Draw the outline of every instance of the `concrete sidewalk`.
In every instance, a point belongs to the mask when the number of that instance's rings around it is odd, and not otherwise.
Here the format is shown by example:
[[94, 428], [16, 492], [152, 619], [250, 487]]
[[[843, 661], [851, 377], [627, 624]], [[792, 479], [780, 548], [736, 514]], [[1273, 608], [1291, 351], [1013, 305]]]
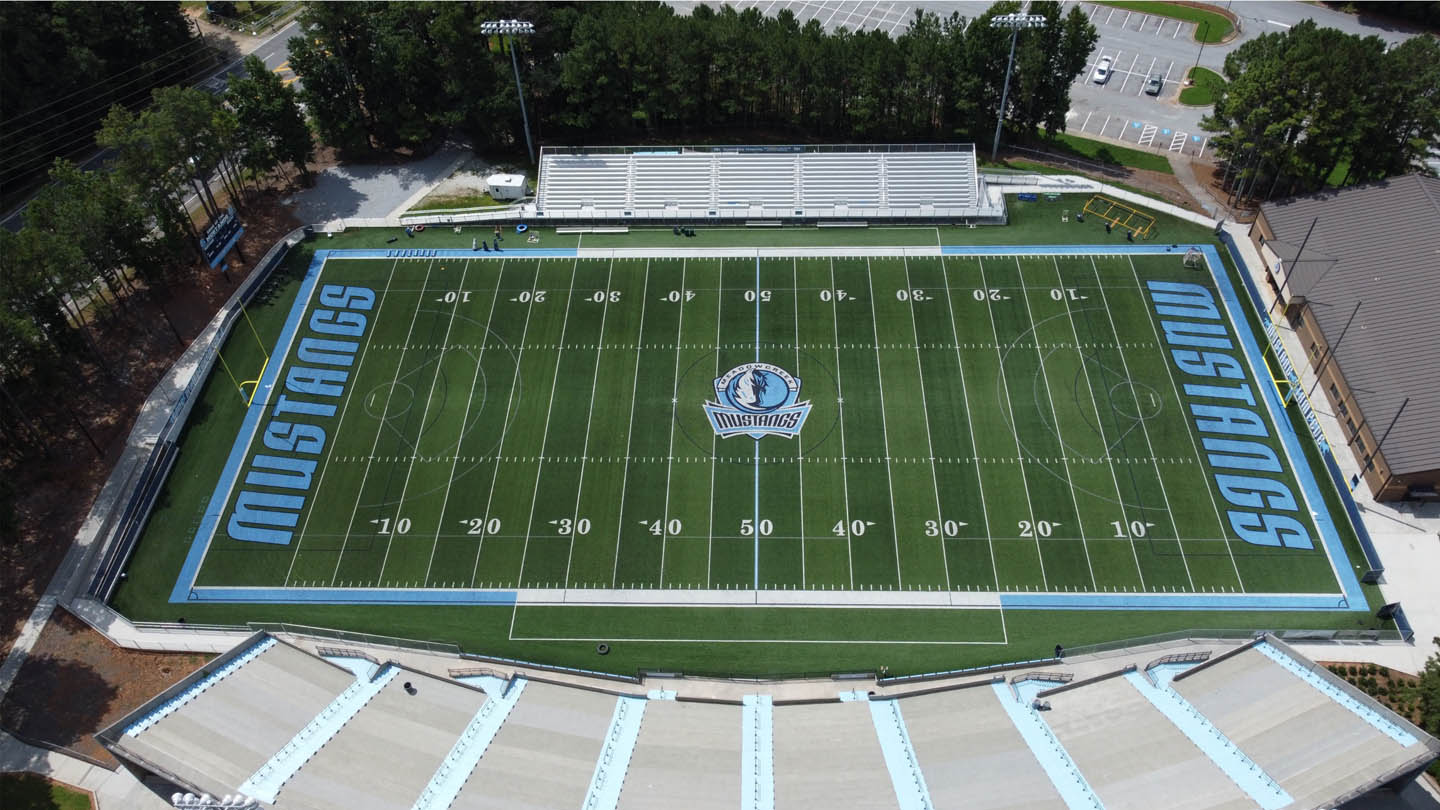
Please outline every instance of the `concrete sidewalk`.
[[0, 730], [0, 772], [26, 772], [44, 776], [58, 782], [90, 792], [94, 798], [97, 810], [159, 810], [170, 807], [168, 803], [137, 780], [130, 771], [122, 767], [112, 771], [71, 756], [29, 745]]

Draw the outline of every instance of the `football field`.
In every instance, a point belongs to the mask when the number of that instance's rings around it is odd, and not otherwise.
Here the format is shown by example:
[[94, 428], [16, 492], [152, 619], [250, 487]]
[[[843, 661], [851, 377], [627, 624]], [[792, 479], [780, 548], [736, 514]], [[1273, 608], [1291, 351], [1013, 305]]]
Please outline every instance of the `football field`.
[[384, 251], [320, 254], [262, 377], [221, 477], [172, 599], [328, 600], [483, 601], [498, 593], [565, 591], [569, 601], [613, 604], [647, 591], [664, 604], [702, 603], [716, 592], [805, 591], [808, 604], [865, 604], [871, 593], [1339, 595], [1343, 589], [1299, 471], [1278, 430], [1261, 379], [1209, 270], [1185, 267], [1182, 252], [1037, 254], [1018, 248], [965, 255], [812, 255], [549, 257], [524, 253], [406, 256]]

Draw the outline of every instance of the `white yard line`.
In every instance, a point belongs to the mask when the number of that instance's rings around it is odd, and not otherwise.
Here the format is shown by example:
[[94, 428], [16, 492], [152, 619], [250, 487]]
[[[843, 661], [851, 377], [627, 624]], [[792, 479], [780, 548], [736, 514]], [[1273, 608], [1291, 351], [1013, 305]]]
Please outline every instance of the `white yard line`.
[[[924, 372], [920, 354], [918, 332], [914, 310], [913, 294], [909, 309], [912, 323], [912, 335], [915, 341], [915, 355], [922, 399], [922, 410], [925, 420], [930, 465], [932, 476], [932, 485], [935, 495], [936, 518], [941, 530], [938, 535], [942, 556], [947, 591], [951, 589], [951, 581], [948, 566], [948, 553], [943, 525], [945, 520], [940, 501], [938, 479], [935, 468], [936, 462], [933, 444], [933, 438], [930, 426], [928, 405], [924, 382]], [[913, 289], [908, 268], [908, 257], [901, 257], [904, 264], [906, 283], [907, 288]]]
[[[1145, 291], [1132, 260], [1127, 257], [1127, 261], [1130, 265], [1137, 287], [1137, 289], [1144, 303], [1147, 314], [1147, 319], [1152, 327], [1152, 331], [1155, 335], [1161, 356], [1162, 363], [1165, 367], [1172, 386], [1172, 393], [1175, 395], [1177, 404], [1182, 408], [1182, 416], [1183, 414], [1184, 399], [1181, 396], [1178, 385], [1174, 378], [1174, 373], [1170, 365], [1169, 358], [1164, 355], [1163, 347], [1165, 344], [1159, 332], [1159, 329], [1155, 322], [1149, 303], [1144, 301], [1145, 295]], [[1228, 534], [1225, 528], [1226, 524], [1220, 513], [1213, 489], [1209, 485], [1208, 479], [1206, 489], [1212, 503], [1219, 528], [1221, 538], [1225, 540], [1225, 545], [1231, 559], [1233, 569], [1237, 577], [1237, 581], [1240, 585], [1242, 593], [1245, 592], [1243, 578], [1239, 572], [1238, 565], [1235, 559]], [[1202, 464], [1202, 470], [1204, 469], [1203, 462], [1203, 457], [1200, 452], [1200, 448], [1195, 436], [1192, 420], [1188, 418], [1182, 418], [1187, 427], [1187, 433], [1190, 437], [1196, 456], [1197, 462]], [[1092, 256], [1092, 266], [1095, 270], [1097, 281], [1099, 278], [1098, 269], [1095, 264]], [[1184, 560], [1183, 547], [1182, 548], [1182, 561]], [[1118, 340], [1118, 330], [1116, 333]], [[1157, 465], [1157, 475], [1159, 474]], [[1163, 491], [1163, 481], [1162, 483], [1162, 493]], [[1172, 523], [1174, 518], [1172, 513]], [[1188, 563], [1187, 565], [1187, 575], [1188, 573]]]
[[[806, 538], [805, 534], [803, 473], [805, 459], [804, 455], [803, 436], [797, 433], [796, 437], [797, 459], [797, 469], [799, 480], [799, 520], [802, 557], [802, 566], [801, 585], [807, 587], [806, 568]], [[795, 316], [794, 321], [795, 329], [794, 334], [796, 373], [799, 374], [800, 362], [799, 316], [798, 259], [792, 257], [792, 294]]]
[[[1062, 462], [1066, 476], [1067, 489], [1071, 498], [1077, 524], [1076, 528], [1079, 533], [1089, 572], [1092, 580], [1092, 590], [1096, 589], [1097, 584], [1083, 523], [1084, 523], [1069, 466], [1065, 443], [1053, 397], [1053, 392], [1045, 362], [1046, 356], [1041, 352], [1038, 331], [1038, 323], [1034, 318], [1018, 254], [1015, 258], [1017, 266], [1017, 275], [1020, 281], [1021, 293], [1031, 325], [1031, 333], [1035, 339], [1035, 349], [1043, 381], [1045, 385]], [[1032, 528], [1038, 536], [1039, 530], [1038, 526], [1032, 524]]]
[[[660, 518], [662, 535], [662, 547], [660, 560], [659, 587], [663, 588], [665, 584], [664, 573], [664, 564], [669, 535], [668, 529], [669, 517], [670, 490], [673, 470], [674, 437], [678, 408], [678, 390], [680, 351], [683, 329], [684, 302], [682, 291], [677, 322], [674, 373], [672, 384], [672, 411], [669, 430], [669, 444], [667, 453], [666, 486], [663, 511]], [[682, 257], [682, 273], [680, 283], [681, 291], [685, 289], [687, 259]]]
[[441, 371], [458, 309], [463, 296], [464, 284], [469, 264], [468, 260], [462, 267], [462, 272], [451, 315], [446, 328], [435, 363], [435, 370], [422, 412], [419, 428], [399, 501], [397, 502], [396, 521], [392, 523], [381, 565], [380, 574], [382, 582], [389, 555], [396, 534], [408, 491], [408, 486], [412, 478], [416, 460], [420, 454], [420, 442], [423, 436], [436, 384], [441, 375]]
[[[347, 390], [332, 437], [331, 452], [327, 454], [315, 487], [315, 495], [299, 532], [295, 537], [295, 547], [284, 581], [284, 586], [288, 587], [311, 518], [315, 510], [315, 505], [319, 500], [329, 463], [333, 456], [334, 445], [332, 441], [342, 435], [344, 422], [352, 396], [356, 387], [353, 383], [359, 380], [363, 369], [365, 360], [370, 354], [370, 344], [368, 339], [364, 344], [352, 378], [352, 383]], [[392, 282], [395, 270], [399, 263], [398, 258], [392, 265], [378, 303], [370, 315], [372, 332], [374, 324], [382, 310]]]
[[[477, 384], [482, 374], [482, 363], [490, 336], [489, 327], [499, 295], [499, 286], [503, 276], [504, 258], [496, 274], [495, 288], [492, 292], [492, 302], [484, 325], [486, 329], [482, 335], [480, 349], [476, 358], [475, 369], [464, 409], [461, 417], [459, 434], [457, 438], [446, 490], [443, 497], [430, 557], [425, 576], [425, 582], [429, 582], [435, 555], [443, 526], [442, 522], [448, 505], [449, 496], [454, 487], [454, 477], [460, 456], [460, 449], [467, 432], [465, 428], [473, 401], [473, 395]], [[481, 518], [482, 530], [485, 518]]]
[[[1030, 514], [1032, 531], [1035, 523], [1035, 514], [1028, 484], [1028, 478], [1023, 461], [1024, 452], [1021, 446], [1013, 410], [1013, 405], [1008, 388], [1008, 381], [1004, 367], [1004, 354], [1001, 349], [989, 294], [990, 289], [984, 275], [983, 257], [977, 257], [986, 304], [993, 335], [999, 367], [999, 375], [1009, 418], [1009, 423], [1015, 439], [1015, 445], [1027, 501], [1027, 509]], [[1042, 582], [1048, 591], [1048, 578], [1045, 573], [1043, 554], [1039, 544], [1038, 531], [1034, 539], [1042, 575]]]
[[[534, 515], [540, 499], [540, 489], [539, 484], [543, 471], [548, 441], [548, 432], [560, 367], [565, 349], [561, 348], [556, 357], [551, 389], [548, 399], [540, 453], [535, 479], [532, 489], [532, 499], [519, 569], [516, 580], [524, 588], [523, 570], [528, 553], [528, 543], [532, 535]], [[563, 348], [568, 326], [568, 317], [574, 300], [574, 282], [578, 267], [578, 256], [572, 264], [572, 273], [566, 297], [566, 307], [562, 322], [560, 344]], [[576, 521], [576, 516], [572, 515], [572, 526]]]
[[[1191, 591], [1195, 590], [1194, 582], [1188, 566], [1188, 561], [1183, 549], [1183, 545], [1174, 512], [1169, 503], [1167, 490], [1161, 473], [1158, 466], [1158, 461], [1154, 461], [1155, 453], [1148, 431], [1146, 420], [1140, 419], [1142, 432], [1146, 439], [1147, 448], [1151, 456], [1158, 480], [1159, 480], [1166, 511], [1170, 516], [1172, 526], [1175, 530], [1177, 546], [1181, 552], [1182, 564], [1185, 568]], [[1116, 336], [1117, 341], [1119, 341], [1119, 332], [1115, 325], [1113, 315], [1110, 310], [1103, 283], [1100, 290], [1102, 298], [1112, 330]], [[1123, 369], [1127, 380], [1133, 379], [1128, 368], [1128, 363], [1122, 350], [1120, 354]], [[1092, 270], [1096, 274], [1097, 283], [1101, 282], [1097, 264], [1091, 256]], [[1157, 345], [1164, 346], [1163, 342], [1157, 332]], [[1168, 358], [1163, 358], [1167, 372], [1169, 372]], [[1183, 403], [1183, 400], [1176, 391], [1177, 403]], [[1127, 261], [1134, 272], [1133, 261], [1127, 257]], [[1147, 314], [1150, 312], [1148, 302], [1145, 307]], [[1138, 272], [1136, 274], [1137, 288], [1139, 285]], [[1189, 425], [1190, 419], [1183, 420]]]
[[543, 262], [539, 262], [529, 290], [530, 295], [526, 309], [526, 318], [519, 345], [520, 349], [515, 358], [515, 369], [507, 399], [507, 407], [501, 426], [501, 438], [496, 450], [495, 463], [492, 471], [490, 488], [487, 496], [480, 539], [477, 543], [475, 563], [472, 569], [471, 587], [474, 587], [475, 580], [478, 575], [478, 567], [486, 535], [483, 529], [489, 520], [505, 442], [508, 435], [511, 414], [516, 401], [516, 389], [520, 379], [520, 374], [525, 348], [525, 339], [528, 335], [528, 325], [535, 306], [535, 295]]
[[832, 321], [834, 332], [834, 341], [835, 367], [837, 394], [837, 404], [839, 412], [842, 482], [844, 489], [844, 505], [847, 530], [846, 534], [847, 552], [847, 567], [849, 571], [850, 589], [854, 589], [854, 574], [853, 551], [849, 529], [851, 519], [848, 492], [848, 457], [845, 440], [844, 404], [838, 333], [838, 302], [835, 296], [834, 261], [833, 257], [829, 259], [832, 312]]
[[[385, 404], [380, 417], [377, 421], [376, 431], [369, 454], [373, 458], [380, 436], [384, 430], [393, 393], [404, 365], [404, 360], [419, 313], [424, 304], [424, 292], [434, 259], [427, 263], [425, 279], [421, 286], [421, 296], [417, 303], [408, 328], [405, 343], [390, 386], [387, 391]], [[355, 491], [355, 501], [347, 524], [347, 528], [331, 579], [330, 585], [334, 586], [350, 535], [353, 533], [354, 523], [369, 472], [373, 465], [373, 460], [367, 460], [359, 487]]]
[[[1129, 532], [1129, 516], [1126, 512], [1126, 506], [1124, 497], [1119, 486], [1114, 463], [1108, 464], [1116, 494], [1116, 501], [1121, 510], [1122, 518], [1125, 522], [1127, 534], [1131, 534], [1130, 539], [1132, 554], [1143, 591], [1144, 588], [1144, 577], [1138, 558], [1138, 552], [1135, 546], [1133, 534]], [[1095, 423], [1105, 448], [1104, 455], [1110, 455], [1110, 443], [1106, 438], [1094, 388], [1087, 372], [1086, 376], [1087, 386], [1091, 393], [1092, 408], [1096, 419]], [[1072, 333], [1075, 338], [1077, 350], [1083, 370], [1085, 366], [1085, 354], [1079, 351], [1081, 342], [1070, 305], [1068, 294], [1063, 294], [1062, 299], [1065, 303]], [[1058, 257], [1052, 257], [1055, 264], [1058, 282], [1063, 290], [1065, 286], [1058, 264]]]
[[646, 259], [645, 287], [646, 293], [642, 295], [642, 306], [640, 328], [637, 334], [635, 370], [632, 381], [632, 393], [630, 413], [627, 431], [625, 465], [622, 477], [622, 487], [620, 495], [620, 510], [617, 528], [611, 587], [615, 587], [618, 575], [621, 535], [624, 525], [624, 508], [633, 433], [635, 403], [640, 365], [640, 355], [644, 345], [644, 326], [650, 268], [650, 260]]
[[[718, 465], [718, 435], [712, 430], [711, 439], [712, 443], [710, 465], [710, 478], [709, 517], [707, 533], [707, 555], [706, 584], [708, 588], [712, 586], [711, 576], [713, 559], [714, 521], [714, 486], [716, 469]], [[724, 283], [724, 275], [723, 260], [720, 260], [720, 270], [717, 279], [717, 288], [715, 358], [713, 379], [719, 378], [720, 356], [720, 345]], [[686, 291], [681, 289], [682, 301]]]
[[873, 290], [873, 283], [870, 258], [866, 257], [867, 287], [870, 298], [869, 302], [872, 316], [872, 332], [875, 342], [875, 356], [877, 367], [877, 377], [882, 419], [882, 439], [885, 446], [887, 482], [890, 499], [890, 509], [892, 521], [892, 544], [895, 550], [895, 557], [897, 565], [897, 588], [903, 589], [903, 572], [900, 559], [898, 523], [896, 515], [893, 481], [891, 470], [891, 455], [888, 443], [888, 428], [885, 410], [883, 372], [879, 350], [878, 323], [876, 313], [876, 300]]
[[[987, 542], [992, 563], [992, 574], [995, 578], [995, 587], [997, 591], [1003, 590], [998, 577], [998, 567], [995, 557], [992, 532], [985, 502], [983, 480], [974, 433], [974, 421], [969, 410], [968, 389], [965, 377], [962, 356], [951, 296], [951, 285], [948, 276], [948, 268], [942, 255], [942, 274], [944, 278], [948, 312], [960, 375], [963, 403], [972, 449], [972, 457], [975, 463], [983, 518], [985, 522]], [[940, 527], [942, 536], [944, 532], [943, 521]]]
[[[612, 284], [614, 257], [608, 264], [606, 286], [607, 298], [602, 304], [602, 316], [595, 356], [595, 367], [592, 377], [592, 389], [587, 410], [586, 430], [581, 459], [581, 464], [573, 513], [577, 525], [588, 457], [588, 447], [593, 416], [594, 396], [597, 385], [602, 352], [605, 344], [605, 326], [610, 305], [608, 295]], [[563, 585], [569, 587], [571, 565], [576, 534], [576, 525], [572, 524], [565, 576]]]

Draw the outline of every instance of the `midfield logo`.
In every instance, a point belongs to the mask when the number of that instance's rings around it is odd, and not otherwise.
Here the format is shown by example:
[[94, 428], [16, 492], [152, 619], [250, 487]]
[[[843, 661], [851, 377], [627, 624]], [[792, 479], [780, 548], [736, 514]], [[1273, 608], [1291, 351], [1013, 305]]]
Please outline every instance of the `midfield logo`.
[[767, 435], [777, 435], [792, 439], [800, 432], [812, 407], [809, 401], [796, 403], [801, 381], [778, 366], [756, 362], [735, 367], [714, 381], [717, 402], [705, 402], [703, 406], [714, 432], [723, 439], [745, 434], [757, 440]]

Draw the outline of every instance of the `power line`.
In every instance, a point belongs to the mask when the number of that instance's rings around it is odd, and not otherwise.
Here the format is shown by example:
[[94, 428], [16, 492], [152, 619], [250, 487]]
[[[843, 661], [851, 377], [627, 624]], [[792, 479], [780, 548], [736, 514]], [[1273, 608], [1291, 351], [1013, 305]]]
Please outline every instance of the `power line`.
[[[128, 97], [144, 91], [145, 87], [121, 92], [122, 88], [145, 81], [161, 71], [172, 68], [194, 57], [198, 52], [180, 54], [162, 64], [157, 64], [147, 71], [115, 87], [106, 89], [104, 93], [88, 100], [82, 101], [20, 127], [14, 128], [14, 119], [5, 123], [5, 134], [7, 138], [19, 137], [25, 131], [84, 106], [98, 106], [106, 104], [108, 96]], [[65, 126], [63, 122], [49, 128], [46, 132]]]
[[10, 123], [27, 117], [78, 94], [86, 92], [103, 84], [119, 78], [129, 72], [143, 68], [146, 64], [166, 57], [179, 50], [196, 45], [209, 46], [202, 38], [187, 39], [184, 44], [165, 52], [161, 53], [133, 66], [92, 84], [55, 98], [24, 113], [12, 119]]

